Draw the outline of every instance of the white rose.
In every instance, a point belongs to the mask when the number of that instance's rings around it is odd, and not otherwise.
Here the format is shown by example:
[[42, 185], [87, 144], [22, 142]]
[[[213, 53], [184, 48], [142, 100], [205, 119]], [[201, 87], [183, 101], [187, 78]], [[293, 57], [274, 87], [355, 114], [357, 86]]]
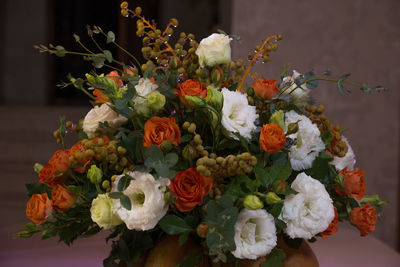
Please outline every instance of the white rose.
[[[164, 197], [165, 190], [171, 181], [166, 178], [160, 178], [156, 181], [150, 173], [139, 172], [135, 171], [126, 174], [132, 177], [132, 179], [128, 187], [122, 192], [130, 198], [132, 206], [130, 210], [125, 209], [121, 204], [119, 199], [113, 199], [114, 207], [114, 211], [126, 225], [129, 230], [148, 230], [154, 228], [160, 219], [166, 214], [168, 207], [165, 202]], [[116, 192], [118, 183], [120, 178], [125, 175], [120, 175], [113, 184], [112, 192]]]
[[325, 145], [320, 136], [320, 132], [317, 126], [312, 123], [310, 119], [303, 115], [300, 115], [293, 110], [285, 113], [285, 125], [286, 131], [289, 124], [298, 122], [299, 127], [297, 132], [293, 134], [287, 135], [288, 138], [297, 139], [297, 144], [290, 147], [289, 156], [292, 168], [297, 171], [307, 169], [311, 167], [313, 162], [320, 152], [325, 149]]
[[105, 229], [109, 229], [122, 223], [122, 222], [113, 212], [113, 202], [110, 197], [106, 194], [100, 194], [94, 199], [93, 199], [90, 211], [91, 213], [91, 217], [94, 222]]
[[84, 119], [83, 124], [83, 130], [90, 138], [94, 137], [95, 133], [99, 128], [99, 123], [103, 123], [107, 122], [109, 126], [113, 128], [117, 128], [126, 122], [127, 118], [121, 115], [119, 115], [107, 104], [105, 103], [100, 106], [96, 106], [90, 110]]
[[255, 122], [258, 118], [258, 114], [256, 114], [256, 108], [248, 104], [247, 96], [241, 92], [235, 91], [230, 91], [224, 87], [221, 92], [222, 92], [224, 100], [223, 101], [222, 116], [221, 123], [225, 129], [229, 132], [228, 135], [234, 139], [239, 141], [239, 138], [233, 134], [234, 132], [238, 133], [242, 136], [247, 139], [251, 139], [251, 134], [256, 128]]
[[342, 135], [342, 139], [346, 144], [348, 148], [348, 150], [345, 156], [343, 157], [334, 156], [333, 160], [329, 163], [336, 167], [336, 169], [340, 171], [346, 167], [349, 169], [347, 170], [354, 170], [355, 162], [356, 164], [355, 155], [347, 139], [343, 136]]
[[[310, 95], [311, 90], [307, 88], [305, 84], [302, 84], [300, 87], [296, 85], [295, 80], [295, 79], [302, 74], [298, 73], [295, 69], [293, 72], [292, 76], [288, 76], [283, 78], [282, 80], [282, 84], [280, 85], [284, 86], [281, 90], [282, 95], [289, 95], [293, 98], [294, 103], [301, 107], [304, 106], [309, 98], [309, 93]], [[286, 86], [289, 85], [288, 87]]]
[[287, 225], [285, 232], [292, 238], [304, 238], [309, 239], [317, 234], [326, 230], [335, 216], [332, 201], [323, 184], [322, 184], [317, 180], [303, 173], [299, 173], [290, 187], [299, 193], [295, 195], [293, 194], [287, 196], [284, 201], [284, 205], [281, 212], [280, 217]]
[[239, 213], [235, 228], [235, 234], [234, 238], [236, 250], [231, 253], [237, 258], [244, 259], [253, 259], [253, 260], [266, 255], [276, 246], [277, 240], [276, 229], [273, 216], [265, 211], [264, 209], [252, 210], [244, 209]]
[[231, 59], [231, 52], [230, 41], [229, 36], [223, 34], [219, 34], [215, 33], [204, 39], [202, 39], [195, 53], [196, 53], [199, 58], [199, 63], [201, 67], [207, 66], [211, 67], [220, 64], [230, 63]]

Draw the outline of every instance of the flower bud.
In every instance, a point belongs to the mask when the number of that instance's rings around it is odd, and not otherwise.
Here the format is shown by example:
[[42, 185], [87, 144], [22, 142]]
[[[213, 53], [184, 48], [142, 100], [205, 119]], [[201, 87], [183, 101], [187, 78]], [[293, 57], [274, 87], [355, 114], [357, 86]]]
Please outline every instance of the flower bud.
[[39, 174], [41, 170], [43, 167], [44, 166], [38, 163], [35, 163], [33, 169], [34, 167], [34, 171], [38, 174]]
[[244, 200], [243, 204], [245, 208], [251, 210], [255, 210], [263, 208], [263, 204], [261, 200], [257, 196], [253, 195], [247, 195], [244, 199]]
[[250, 87], [248, 87], [246, 92], [248, 96], [254, 96], [254, 92], [255, 94], [254, 89], [255, 88]]
[[187, 101], [189, 105], [189, 106], [194, 107], [202, 106], [204, 103], [204, 99], [203, 101], [200, 97], [194, 96], [192, 96], [186, 95], [185, 98]]
[[224, 77], [224, 73], [222, 69], [223, 68], [218, 67], [214, 67], [211, 73], [211, 79], [214, 85], [217, 86], [222, 82]]
[[91, 183], [95, 184], [99, 184], [102, 180], [103, 174], [102, 170], [95, 165], [92, 165], [89, 169], [87, 173], [87, 176]]
[[287, 182], [283, 181], [281, 182], [275, 186], [275, 183], [274, 185], [275, 189], [275, 192], [278, 194], [283, 194], [286, 190], [286, 183]]
[[96, 81], [94, 76], [87, 73], [86, 72], [85, 76], [89, 83], [93, 86], [96, 84]]
[[169, 152], [172, 148], [173, 147], [171, 143], [168, 141], [163, 141], [161, 144], [161, 149], [165, 152]]
[[177, 69], [180, 65], [180, 61], [178, 57], [174, 56], [173, 56], [169, 59], [168, 64], [169, 68], [172, 69]]
[[284, 114], [283, 110], [278, 110], [273, 113], [270, 118], [270, 122], [271, 124], [273, 123], [279, 125], [284, 131]]
[[223, 97], [222, 93], [215, 88], [211, 86], [208, 86], [207, 89], [206, 103], [211, 106], [217, 109], [217, 110], [221, 110], [223, 105]]
[[149, 108], [154, 112], [157, 112], [163, 108], [166, 102], [166, 100], [165, 96], [158, 92], [153, 92], [149, 94], [149, 95], [146, 99], [146, 103]]
[[272, 192], [268, 192], [266, 195], [265, 200], [267, 204], [273, 204], [278, 203], [282, 200], [281, 199], [276, 193]]
[[204, 222], [201, 223], [197, 226], [196, 231], [197, 235], [202, 238], [206, 238], [206, 236], [208, 231], [207, 224]]
[[289, 135], [297, 132], [299, 128], [298, 125], [297, 121], [296, 123], [290, 123], [288, 126], [287, 133], [285, 134]]
[[197, 156], [197, 152], [195, 148], [193, 146], [187, 145], [186, 145], [183, 150], [182, 154], [185, 159], [189, 160], [189, 161], [193, 159]]

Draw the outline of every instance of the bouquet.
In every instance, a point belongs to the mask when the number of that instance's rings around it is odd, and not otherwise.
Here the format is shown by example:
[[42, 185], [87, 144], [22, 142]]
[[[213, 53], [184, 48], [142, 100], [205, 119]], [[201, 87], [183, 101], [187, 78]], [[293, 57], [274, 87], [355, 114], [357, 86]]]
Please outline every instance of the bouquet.
[[[194, 252], [182, 260], [181, 266], [192, 266], [199, 263], [202, 255], [207, 255], [215, 262], [235, 262], [242, 259], [254, 260], [268, 255], [265, 266], [281, 266], [285, 256], [284, 251], [276, 246], [279, 235], [289, 246], [296, 246], [304, 239], [311, 241], [330, 236], [337, 231], [338, 221], [348, 220], [365, 236], [374, 231], [380, 207], [386, 203], [376, 195], [366, 196], [366, 185], [363, 170], [355, 167], [355, 155], [340, 126], [332, 124], [324, 113], [324, 105], [312, 105], [310, 93], [322, 81], [335, 82], [340, 93], [345, 94], [354, 83], [347, 81], [349, 73], [336, 79], [327, 72], [317, 75], [311, 71], [303, 74], [285, 68], [278, 80], [262, 77], [250, 70], [256, 62], [270, 62], [270, 54], [278, 48], [279, 35], [269, 36], [248, 55], [247, 61], [231, 59], [230, 42], [236, 38], [221, 31], [197, 42], [194, 35], [181, 32], [175, 44], [171, 44], [170, 38], [179, 21], [172, 18], [164, 31], [142, 16], [140, 6], [132, 11], [124, 1], [121, 5], [121, 15], [137, 19], [137, 35], [143, 39], [142, 55], [148, 61], [142, 64], [133, 55], [116, 43], [114, 32], [105, 33], [99, 26], [87, 27], [88, 35], [99, 51], [90, 51], [77, 35], [73, 36], [84, 52], [70, 51], [61, 46], [36, 46], [41, 51], [59, 56], [78, 55], [93, 65], [94, 70], [80, 78], [70, 77], [62, 86], [72, 85], [89, 96], [93, 107], [80, 122], [74, 123], [61, 118], [59, 128], [53, 134], [63, 148], [56, 151], [45, 165], [35, 164], [34, 168], [38, 175], [38, 181], [26, 185], [29, 198], [26, 208], [26, 215], [32, 222], [26, 224], [26, 229], [18, 233], [18, 237], [28, 237], [40, 232], [43, 239], [55, 237], [70, 246], [77, 237], [89, 237], [103, 230], [111, 231], [106, 241], [112, 240], [112, 250], [104, 262], [104, 266], [117, 266], [121, 262], [131, 265], [168, 235], [177, 235], [179, 244], [183, 245], [190, 239], [203, 246], [202, 252]], [[95, 40], [103, 36], [109, 45], [115, 45], [131, 58], [130, 64], [117, 61], [110, 51], [103, 48]], [[77, 132], [77, 141], [74, 145], [66, 144], [65, 136]], [[374, 87], [364, 84], [358, 86], [367, 94]]]

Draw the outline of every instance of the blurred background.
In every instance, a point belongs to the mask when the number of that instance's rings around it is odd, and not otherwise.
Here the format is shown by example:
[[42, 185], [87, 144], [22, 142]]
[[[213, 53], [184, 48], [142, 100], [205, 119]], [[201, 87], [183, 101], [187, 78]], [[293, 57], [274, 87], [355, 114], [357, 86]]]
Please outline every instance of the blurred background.
[[[130, 7], [141, 6], [146, 17], [153, 19], [162, 25], [166, 25], [171, 17], [176, 17], [181, 24], [176, 31], [193, 32], [199, 41], [218, 29], [241, 37], [241, 41], [232, 41], [234, 59], [243, 58], [269, 34], [282, 34], [283, 38], [270, 63], [257, 66], [256, 70], [266, 78], [278, 79], [285, 64], [302, 73], [314, 70], [317, 74], [329, 69], [335, 78], [347, 73], [352, 73], [350, 80], [384, 86], [390, 89], [382, 93], [362, 94], [358, 88], [353, 88], [352, 93], [342, 96], [337, 92], [336, 84], [322, 83], [313, 93], [316, 102], [326, 105], [326, 115], [334, 122], [341, 125], [357, 157], [357, 167], [366, 170], [367, 193], [378, 193], [382, 199], [391, 201], [380, 215], [376, 230], [373, 235], [395, 250], [400, 250], [399, 218], [399, 146], [400, 26], [400, 0], [340, 0], [332, 1], [310, 0], [303, 1], [285, 0], [201, 0], [133, 0], [129, 2]], [[136, 55], [140, 55], [141, 41], [135, 34], [136, 22], [120, 16], [119, 1], [115, 0], [37, 0], [33, 1], [15, 0], [3, 0], [0, 10], [0, 149], [0, 172], [2, 184], [0, 188], [0, 211], [7, 211], [0, 222], [0, 245], [4, 247], [11, 234], [19, 229], [25, 221], [25, 204], [27, 200], [24, 184], [36, 180], [32, 167], [35, 162], [45, 163], [58, 147], [51, 133], [57, 128], [59, 115], [65, 115], [69, 120], [78, 121], [91, 108], [87, 97], [73, 87], [60, 89], [55, 86], [67, 77], [67, 73], [78, 76], [90, 71], [92, 66], [79, 57], [69, 56], [61, 58], [40, 53], [32, 48], [36, 44], [61, 44], [68, 50], [81, 50], [71, 35], [77, 33], [83, 42], [90, 44], [85, 25], [98, 25], [105, 31], [111, 30], [117, 35], [116, 41]], [[110, 51], [120, 60], [124, 60], [124, 55], [109, 46]]]

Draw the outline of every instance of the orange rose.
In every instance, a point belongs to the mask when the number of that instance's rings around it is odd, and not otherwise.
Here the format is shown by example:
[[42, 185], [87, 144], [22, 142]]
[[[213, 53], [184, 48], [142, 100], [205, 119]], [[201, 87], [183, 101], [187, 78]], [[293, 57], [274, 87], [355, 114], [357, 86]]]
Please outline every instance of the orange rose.
[[205, 99], [207, 95], [207, 89], [205, 84], [194, 79], [189, 79], [179, 84], [179, 90], [175, 89], [175, 93], [183, 103], [187, 104], [187, 102], [185, 98], [186, 95], [191, 96], [197, 96], [202, 98]]
[[336, 188], [336, 192], [340, 195], [346, 195], [350, 197], [353, 197], [359, 200], [361, 200], [364, 195], [366, 191], [366, 186], [364, 176], [365, 172], [361, 169], [357, 169], [353, 171], [349, 171], [348, 172], [347, 167], [342, 170], [338, 173], [343, 177], [344, 181], [344, 192], [340, 189]]
[[52, 213], [52, 202], [48, 197], [47, 193], [42, 193], [44, 194], [34, 194], [27, 203], [26, 208], [26, 216], [33, 222], [38, 225], [46, 221], [48, 216]]
[[191, 168], [183, 172], [179, 172], [171, 182], [169, 186], [170, 189], [176, 196], [175, 206], [182, 212], [186, 212], [191, 210], [197, 205], [202, 205], [203, 197], [209, 193], [212, 187], [213, 183], [213, 178], [209, 177], [205, 177], [200, 174], [195, 168]]
[[361, 236], [365, 236], [374, 231], [375, 230], [375, 226], [377, 219], [377, 213], [375, 209], [376, 208], [371, 207], [370, 203], [368, 202], [360, 207], [359, 207], [352, 209], [351, 213], [350, 214], [350, 222], [358, 228], [361, 234]]
[[103, 93], [104, 92], [98, 89], [96, 89], [93, 91], [93, 95], [97, 96], [96, 97], [94, 101], [96, 104], [99, 103], [103, 103], [110, 102], [110, 98], [106, 95]]
[[121, 86], [122, 82], [120, 79], [120, 77], [117, 71], [113, 70], [115, 71], [112, 71], [105, 76], [115, 81], [117, 88], [119, 88]]
[[64, 211], [69, 209], [73, 204], [75, 201], [77, 197], [77, 195], [71, 194], [68, 190], [68, 189], [60, 185], [56, 185], [52, 190], [52, 194], [51, 192], [52, 198], [53, 206], [55, 209]]
[[335, 217], [334, 218], [328, 227], [325, 231], [321, 233], [322, 238], [326, 238], [331, 235], [337, 232], [338, 228], [338, 215], [337, 208], [334, 206]]
[[266, 80], [265, 78], [260, 78], [252, 83], [253, 88], [255, 93], [257, 96], [265, 99], [269, 99], [276, 95], [279, 91], [279, 90], [276, 86], [277, 81], [273, 79]]
[[175, 121], [175, 118], [157, 117], [152, 117], [145, 123], [144, 130], [144, 136], [143, 143], [145, 147], [149, 147], [152, 145], [159, 147], [161, 146], [162, 142], [167, 141], [176, 146], [180, 145], [181, 139], [181, 134], [178, 126]]
[[45, 164], [47, 165], [44, 165], [39, 174], [39, 182], [46, 183], [49, 187], [53, 187], [58, 184], [60, 184], [64, 182], [66, 177], [67, 176], [63, 175], [55, 169], [53, 165], [49, 164]]
[[261, 130], [259, 142], [263, 150], [269, 153], [274, 153], [279, 151], [282, 150], [285, 145], [286, 141], [286, 138], [284, 133], [280, 126], [277, 124], [265, 124]]
[[63, 173], [67, 171], [68, 170], [70, 166], [69, 157], [69, 150], [57, 150], [53, 155], [49, 161], [49, 164], [52, 165], [53, 169], [57, 172], [59, 173]]

